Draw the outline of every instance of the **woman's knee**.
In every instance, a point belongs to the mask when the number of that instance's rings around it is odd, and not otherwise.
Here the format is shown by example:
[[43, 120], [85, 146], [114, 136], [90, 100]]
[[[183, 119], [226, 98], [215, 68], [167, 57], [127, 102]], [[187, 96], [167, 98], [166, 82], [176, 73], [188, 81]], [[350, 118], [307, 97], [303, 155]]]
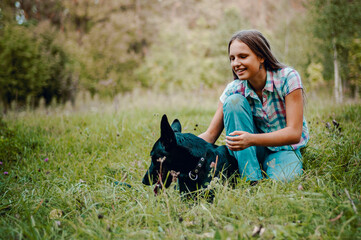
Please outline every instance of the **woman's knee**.
[[235, 111], [239, 111], [250, 110], [249, 104], [247, 100], [243, 95], [239, 94], [233, 94], [229, 96], [228, 96], [224, 102], [223, 105], [223, 111], [225, 112], [230, 111], [234, 112]]
[[275, 153], [268, 157], [268, 161], [265, 162], [266, 166], [264, 167], [266, 170], [266, 174], [268, 178], [285, 182], [289, 182], [294, 180], [298, 176], [302, 175], [302, 161], [294, 151], [281, 151], [276, 153]]
[[286, 168], [270, 169], [266, 173], [268, 178], [273, 179], [279, 181], [286, 182], [290, 182], [296, 179], [297, 177], [302, 175], [302, 168], [300, 163], [296, 163], [298, 164], [293, 164], [290, 166]]

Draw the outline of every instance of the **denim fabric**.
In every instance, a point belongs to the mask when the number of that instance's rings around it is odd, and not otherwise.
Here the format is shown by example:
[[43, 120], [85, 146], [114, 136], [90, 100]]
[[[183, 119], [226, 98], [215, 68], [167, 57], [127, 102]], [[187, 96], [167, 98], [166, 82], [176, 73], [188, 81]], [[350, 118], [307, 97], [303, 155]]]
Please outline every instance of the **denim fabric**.
[[[265, 147], [252, 146], [248, 148], [240, 151], [233, 151], [229, 150], [232, 155], [237, 159], [240, 173], [242, 178], [246, 177], [246, 180], [255, 181], [262, 179], [264, 177], [287, 182], [293, 180], [298, 175], [302, 175], [302, 164], [300, 150], [291, 151], [293, 150], [288, 150], [272, 151]], [[251, 133], [258, 133], [254, 123], [251, 108], [246, 98], [239, 94], [234, 94], [227, 97], [223, 104], [224, 124], [227, 136], [234, 131], [245, 131]]]

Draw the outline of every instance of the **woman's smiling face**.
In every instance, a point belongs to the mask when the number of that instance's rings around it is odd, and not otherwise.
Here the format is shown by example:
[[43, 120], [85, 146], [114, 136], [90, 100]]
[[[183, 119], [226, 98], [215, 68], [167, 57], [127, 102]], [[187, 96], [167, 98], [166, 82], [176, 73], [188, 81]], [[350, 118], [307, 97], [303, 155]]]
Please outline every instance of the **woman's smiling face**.
[[260, 66], [264, 61], [264, 59], [259, 57], [244, 43], [238, 40], [234, 40], [231, 44], [229, 50], [229, 56], [232, 68], [234, 72], [240, 80], [251, 80], [255, 77], [260, 73]]

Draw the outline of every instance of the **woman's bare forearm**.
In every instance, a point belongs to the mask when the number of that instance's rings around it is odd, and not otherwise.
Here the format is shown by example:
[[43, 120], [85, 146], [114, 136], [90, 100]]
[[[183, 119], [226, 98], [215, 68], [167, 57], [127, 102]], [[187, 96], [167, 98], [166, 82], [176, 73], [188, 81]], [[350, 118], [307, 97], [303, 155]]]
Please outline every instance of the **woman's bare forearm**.
[[279, 146], [295, 144], [299, 143], [301, 138], [302, 132], [302, 127], [301, 130], [300, 130], [289, 127], [273, 132], [269, 133], [252, 134], [251, 139], [251, 145], [256, 146]]
[[210, 143], [214, 144], [217, 140], [223, 130], [224, 127], [223, 122], [223, 104], [219, 102], [217, 110], [207, 130], [203, 133], [198, 136], [199, 137]]

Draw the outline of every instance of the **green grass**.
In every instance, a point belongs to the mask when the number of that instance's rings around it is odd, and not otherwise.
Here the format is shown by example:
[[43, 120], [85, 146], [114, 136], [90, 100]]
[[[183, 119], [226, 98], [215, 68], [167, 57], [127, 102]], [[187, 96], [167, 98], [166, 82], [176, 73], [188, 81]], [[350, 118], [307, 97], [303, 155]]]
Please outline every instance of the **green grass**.
[[[304, 154], [304, 174], [293, 182], [285, 183], [266, 180], [253, 187], [242, 181], [233, 189], [225, 183], [215, 183], [215, 201], [210, 203], [203, 199], [192, 201], [182, 201], [177, 191], [172, 187], [156, 198], [151, 187], [141, 185], [141, 180], [150, 162], [149, 153], [153, 143], [159, 136], [159, 124], [162, 113], [168, 113], [169, 119], [180, 118], [184, 132], [199, 134], [207, 128], [216, 108], [216, 96], [204, 96], [191, 102], [189, 97], [170, 99], [155, 95], [156, 101], [137, 101], [124, 95], [116, 104], [94, 105], [85, 109], [78, 107], [74, 111], [66, 107], [31, 112], [11, 113], [5, 117], [0, 125], [0, 150], [7, 153], [2, 155], [0, 182], [0, 238], [5, 239], [160, 239], [246, 239], [250, 238], [277, 239], [361, 239], [361, 104], [346, 104], [338, 106], [328, 103], [309, 102], [306, 111], [312, 138]], [[254, 228], [263, 225], [263, 234], [252, 237]], [[114, 185], [115, 180], [130, 183], [132, 188]], [[340, 122], [341, 132], [333, 127], [332, 120]], [[327, 121], [331, 124], [331, 129], [326, 128]], [[347, 197], [346, 190], [350, 195], [351, 200]], [[355, 203], [356, 213], [351, 203]], [[53, 212], [58, 210], [58, 216]]]

